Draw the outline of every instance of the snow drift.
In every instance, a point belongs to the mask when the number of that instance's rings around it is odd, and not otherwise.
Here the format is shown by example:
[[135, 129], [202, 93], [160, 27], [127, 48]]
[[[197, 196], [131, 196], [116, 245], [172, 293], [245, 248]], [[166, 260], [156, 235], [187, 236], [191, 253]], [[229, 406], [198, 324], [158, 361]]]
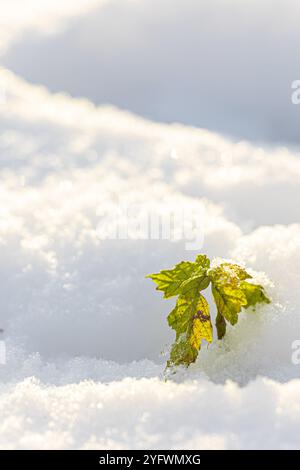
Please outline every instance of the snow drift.
[[[44, 83], [52, 92], [66, 90], [74, 96], [85, 96], [96, 104], [110, 103], [156, 121], [172, 122], [176, 121], [207, 128], [233, 136], [262, 141], [299, 143], [299, 106], [291, 105], [292, 81], [299, 79], [298, 55], [300, 6], [296, 0], [245, 0], [241, 2], [226, 0], [110, 0], [60, 1], [14, 0], [9, 2], [1, 0], [0, 32], [0, 55], [1, 51], [1, 36], [16, 30], [19, 41], [9, 41], [10, 47], [1, 58], [5, 66], [32, 83]], [[57, 31], [55, 35], [44, 34], [51, 28]], [[11, 16], [14, 20], [8, 29], [7, 22]], [[26, 25], [26, 35], [21, 35]], [[20, 12], [16, 19], [16, 11]]]
[[[234, 143], [208, 131], [176, 125], [159, 125], [110, 107], [97, 108], [87, 101], [74, 99], [62, 94], [52, 95], [44, 88], [30, 85], [3, 69], [0, 77], [6, 88], [6, 102], [0, 106], [1, 207], [0, 212], [0, 268], [1, 296], [0, 321], [7, 347], [7, 364], [0, 367], [0, 447], [5, 448], [209, 448], [298, 447], [297, 432], [300, 420], [297, 399], [300, 389], [299, 368], [291, 362], [291, 344], [300, 334], [299, 297], [300, 231], [299, 218], [300, 159], [297, 154], [283, 148], [272, 150], [254, 147], [244, 142]], [[156, 293], [145, 275], [185, 259], [193, 259], [197, 253], [185, 250], [185, 240], [108, 240], [102, 234], [101, 215], [123, 201], [140, 204], [147, 210], [158, 211], [162, 204], [171, 209], [182, 204], [198, 211], [205, 236], [203, 251], [209, 255], [235, 259], [246, 264], [261, 278], [273, 300], [272, 304], [252, 314], [242, 315], [239, 325], [228, 332], [226, 341], [201, 352], [199, 359], [187, 372], [180, 372], [173, 382], [165, 383], [161, 378], [165, 358], [160, 354], [172, 340], [165, 318], [170, 306]]]

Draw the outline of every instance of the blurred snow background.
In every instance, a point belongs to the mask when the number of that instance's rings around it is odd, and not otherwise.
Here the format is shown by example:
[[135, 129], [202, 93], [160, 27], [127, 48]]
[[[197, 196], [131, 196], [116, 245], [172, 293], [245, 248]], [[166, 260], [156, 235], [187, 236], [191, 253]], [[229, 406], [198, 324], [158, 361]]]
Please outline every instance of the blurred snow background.
[[[195, 2], [156, 2], [142, 1], [76, 1], [44, 2], [1, 2], [1, 58], [0, 85], [3, 92], [0, 107], [0, 270], [1, 294], [0, 323], [7, 348], [7, 364], [0, 367], [0, 448], [299, 448], [299, 368], [291, 363], [292, 342], [299, 338], [300, 227], [299, 223], [300, 161], [298, 147], [274, 145], [274, 141], [296, 142], [298, 137], [297, 107], [290, 103], [290, 81], [297, 79], [296, 58], [289, 47], [297, 33], [296, 2], [279, 2], [268, 22], [272, 2], [250, 2], [242, 9], [231, 1]], [[171, 210], [183, 204], [198, 212], [205, 237], [203, 250], [210, 256], [230, 257], [251, 267], [265, 284], [274, 302], [255, 314], [241, 315], [240, 325], [229, 331], [225, 341], [201, 352], [198, 362], [171, 382], [161, 380], [165, 359], [162, 353], [173, 339], [164, 319], [172, 304], [164, 301], [144, 275], [170, 266], [183, 259], [193, 259], [197, 253], [185, 250], [185, 241], [101, 240], [101, 214], [126, 200], [156, 212], [163, 205]], [[222, 44], [231, 59], [216, 60], [211, 52]], [[131, 110], [160, 121], [184, 121], [194, 125], [159, 123], [131, 114]], [[176, 35], [190, 39], [190, 57], [176, 49], [188, 47]], [[247, 60], [248, 68], [236, 63], [238, 49]], [[220, 79], [224, 88], [214, 101], [210, 100]], [[236, 135], [232, 138], [196, 127], [201, 126]], [[287, 52], [281, 61], [273, 48], [278, 44]], [[97, 106], [105, 101], [130, 110], [122, 111], [110, 105]], [[273, 89], [273, 108], [264, 92]], [[205, 39], [218, 30], [211, 43]], [[163, 59], [167, 51], [172, 67]], [[227, 107], [219, 99], [221, 95], [228, 100]], [[268, 34], [270, 51], [263, 39]], [[264, 62], [264, 53], [274, 68]], [[273, 121], [282, 123], [279, 132]], [[193, 61], [197, 74], [189, 68]], [[163, 36], [166, 49], [160, 47]], [[257, 141], [269, 138], [263, 145]]]
[[[258, 141], [286, 142], [299, 143], [299, 108], [291, 104], [291, 83], [299, 77], [299, 24], [300, 6], [298, 0], [183, 0], [105, 0], [23, 1], [13, 0], [4, 10], [13, 11], [13, 28], [19, 27], [18, 40], [11, 40], [9, 50], [3, 51], [2, 64], [33, 83], [43, 83], [52, 91], [66, 90], [74, 96], [86, 96], [96, 104], [108, 103], [134, 112], [156, 121], [180, 122], [217, 131], [230, 136]], [[16, 3], [20, 3], [18, 23], [14, 18]], [[5, 35], [6, 15], [0, 21]]]

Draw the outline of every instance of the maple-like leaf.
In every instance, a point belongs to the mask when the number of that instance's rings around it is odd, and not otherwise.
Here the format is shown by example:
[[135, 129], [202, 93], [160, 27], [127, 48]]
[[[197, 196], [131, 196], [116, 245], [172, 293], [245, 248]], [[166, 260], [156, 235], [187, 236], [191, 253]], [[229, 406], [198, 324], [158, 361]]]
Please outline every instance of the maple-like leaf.
[[254, 307], [259, 303], [265, 303], [269, 304], [270, 300], [265, 293], [264, 289], [261, 285], [248, 282], [244, 281], [242, 281], [240, 285], [245, 295], [247, 300], [247, 304], [244, 308]]
[[247, 308], [263, 302], [268, 303], [270, 302], [264, 292], [263, 287], [246, 281], [246, 279], [251, 279], [252, 277], [246, 270], [238, 265], [229, 263], [224, 263], [219, 266], [210, 270], [209, 274], [212, 284], [212, 292], [217, 308], [217, 315], [216, 324], [219, 338], [224, 336], [224, 323], [221, 319], [220, 316], [233, 325], [237, 323], [238, 319], [238, 315], [243, 307]]
[[197, 296], [180, 296], [175, 307], [168, 316], [169, 325], [176, 331], [176, 339], [171, 351], [168, 366], [178, 365], [182, 364], [187, 366], [196, 360], [201, 347], [202, 339], [210, 343], [213, 337], [212, 327], [208, 303], [199, 292]]
[[213, 341], [213, 332], [210, 314], [209, 305], [201, 292], [211, 284], [213, 297], [217, 307], [216, 326], [218, 339], [222, 339], [226, 332], [226, 321], [233, 325], [237, 323], [239, 314], [243, 308], [255, 307], [258, 303], [269, 303], [270, 301], [261, 285], [256, 284], [251, 281], [252, 276], [243, 267], [233, 263], [223, 263], [216, 267], [210, 269], [210, 262], [206, 255], [199, 255], [194, 262], [182, 262], [178, 264], [171, 270], [164, 270], [159, 273], [146, 276], [153, 280], [157, 285], [156, 289], [163, 292], [166, 299], [178, 295], [176, 306], [170, 313], [168, 317], [169, 326], [176, 332], [176, 337], [170, 353], [167, 367], [182, 365], [188, 366], [196, 360], [203, 340], [209, 343]]
[[152, 279], [157, 285], [156, 290], [163, 291], [165, 299], [178, 295], [187, 294], [191, 291], [198, 290], [203, 290], [207, 288], [210, 281], [207, 275], [207, 270], [209, 269], [210, 263], [209, 259], [204, 255], [199, 255], [195, 262], [182, 262], [178, 264], [171, 270], [163, 270], [156, 274], [147, 275], [147, 277]]

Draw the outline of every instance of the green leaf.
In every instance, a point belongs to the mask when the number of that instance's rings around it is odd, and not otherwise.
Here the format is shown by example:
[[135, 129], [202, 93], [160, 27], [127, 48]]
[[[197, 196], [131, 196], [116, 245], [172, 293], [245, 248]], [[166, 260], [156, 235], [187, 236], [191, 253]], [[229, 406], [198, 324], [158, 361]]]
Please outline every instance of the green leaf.
[[242, 267], [233, 263], [224, 263], [210, 270], [210, 260], [204, 255], [199, 255], [194, 262], [182, 262], [178, 264], [171, 270], [164, 270], [159, 273], [146, 276], [153, 280], [157, 285], [156, 289], [163, 292], [166, 299], [178, 295], [176, 306], [170, 313], [168, 317], [169, 326], [176, 332], [176, 337], [170, 353], [167, 367], [182, 365], [188, 366], [196, 360], [203, 340], [211, 343], [213, 339], [213, 331], [208, 303], [201, 293], [211, 283], [213, 297], [217, 306], [216, 327], [218, 339], [222, 339], [226, 333], [227, 321], [232, 325], [237, 323], [239, 314], [242, 308], [254, 307], [260, 303], [270, 303], [263, 287], [247, 281], [253, 277]]
[[174, 344], [171, 349], [170, 358], [168, 362], [168, 367], [181, 364], [187, 366], [196, 361], [201, 345], [203, 339], [210, 343], [213, 336], [212, 327], [208, 303], [199, 292], [195, 298], [180, 296], [175, 307], [168, 316], [169, 325], [176, 331], [176, 339]]
[[163, 291], [165, 299], [178, 295], [185, 294], [197, 290], [203, 290], [208, 287], [210, 280], [207, 274], [207, 270], [209, 269], [210, 263], [209, 259], [204, 255], [199, 255], [195, 262], [182, 262], [178, 264], [171, 270], [164, 270], [159, 273], [146, 276], [152, 279], [157, 285], [156, 290]]
[[238, 314], [241, 310], [241, 308], [247, 304], [247, 300], [242, 290], [235, 287], [225, 286], [219, 285], [215, 286], [213, 283], [212, 288], [213, 295], [217, 308], [218, 314], [225, 318], [227, 321], [233, 325], [237, 323], [238, 319]]
[[216, 271], [220, 270], [226, 273], [226, 276], [235, 277], [236, 277], [240, 280], [244, 280], [252, 278], [252, 276], [242, 267], [236, 264], [230, 263], [222, 263], [219, 268], [216, 268]]
[[247, 273], [245, 269], [235, 264], [224, 263], [208, 272], [212, 283], [212, 292], [217, 308], [217, 325], [218, 337], [224, 337], [224, 328], [221, 323], [221, 316], [232, 325], [236, 324], [238, 320], [238, 315], [243, 307], [247, 308], [263, 302], [268, 303], [270, 302], [265, 294], [262, 286], [250, 283], [246, 280], [252, 277]]
[[266, 295], [264, 291], [264, 288], [260, 285], [254, 284], [247, 282], [243, 281], [242, 283], [241, 281], [241, 288], [243, 291], [245, 295], [247, 300], [247, 304], [245, 308], [253, 307], [259, 303], [264, 303], [269, 304], [270, 300]]
[[246, 272], [246, 270], [238, 265], [229, 263], [223, 263], [215, 268], [210, 269], [209, 274], [212, 281], [216, 284], [227, 285], [231, 285], [232, 287], [239, 286], [240, 281], [246, 280], [251, 278], [252, 276]]

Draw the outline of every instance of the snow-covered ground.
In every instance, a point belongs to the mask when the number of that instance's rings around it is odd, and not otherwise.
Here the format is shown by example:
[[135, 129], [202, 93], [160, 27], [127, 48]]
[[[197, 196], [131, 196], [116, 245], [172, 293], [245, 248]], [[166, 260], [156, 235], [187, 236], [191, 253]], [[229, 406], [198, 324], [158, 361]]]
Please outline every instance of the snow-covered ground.
[[[72, 99], [64, 95], [52, 95], [45, 89], [28, 84], [8, 71], [2, 70], [1, 79], [6, 85], [6, 100], [0, 108], [1, 118], [0, 152], [1, 158], [0, 258], [1, 302], [0, 321], [7, 347], [7, 364], [0, 367], [0, 446], [15, 448], [179, 448], [298, 447], [300, 369], [291, 362], [292, 342], [300, 337], [299, 294], [300, 226], [295, 223], [299, 217], [300, 157], [285, 149], [265, 150], [242, 142], [234, 143], [207, 131], [176, 125], [159, 125], [109, 107], [97, 108], [87, 101]], [[202, 351], [196, 364], [167, 384], [162, 377], [164, 358], [161, 354], [173, 338], [164, 320], [171, 304], [163, 300], [144, 275], [184, 259], [193, 259], [197, 253], [185, 250], [185, 241], [135, 240], [110, 240], [101, 235], [102, 214], [123, 201], [139, 204], [154, 211], [163, 204], [171, 210], [182, 203], [198, 211], [205, 237], [203, 250], [211, 256], [234, 258], [259, 272], [274, 302], [255, 314], [243, 315], [239, 324], [229, 331], [225, 343]]]
[[[231, 141], [216, 133], [177, 124], [158, 124], [110, 106], [97, 107], [88, 100], [72, 98], [65, 94], [52, 94], [45, 88], [31, 84], [3, 67], [0, 71], [0, 325], [7, 350], [7, 363], [0, 366], [0, 448], [72, 448], [81, 449], [186, 448], [190, 449], [245, 448], [299, 448], [300, 405], [300, 366], [292, 363], [292, 343], [300, 338], [300, 208], [300, 154], [289, 148], [252, 145], [244, 141]], [[254, 313], [241, 314], [239, 324], [228, 331], [225, 340], [202, 350], [196, 363], [166, 382], [163, 376], [165, 352], [174, 337], [165, 320], [173, 301], [164, 301], [145, 275], [170, 266], [183, 259], [194, 259], [198, 251], [187, 251], [185, 239], [175, 241], [138, 239], [135, 232], [129, 239], [113, 240], [108, 235], [113, 219], [106, 217], [122, 205], [137, 206], [147, 213], [173, 212], [180, 207], [187, 208], [185, 224], [193, 223], [195, 213], [204, 236], [202, 251], [212, 257], [230, 258], [247, 265], [266, 287], [273, 302]], [[68, 18], [105, 1], [73, 2], [65, 1], [57, 14], [57, 2], [45, 0], [42, 11], [38, 1], [30, 0], [30, 8], [21, 10], [24, 3], [14, 0], [5, 9], [1, 20], [0, 55], [29, 28], [44, 32], [43, 23], [51, 34]]]

